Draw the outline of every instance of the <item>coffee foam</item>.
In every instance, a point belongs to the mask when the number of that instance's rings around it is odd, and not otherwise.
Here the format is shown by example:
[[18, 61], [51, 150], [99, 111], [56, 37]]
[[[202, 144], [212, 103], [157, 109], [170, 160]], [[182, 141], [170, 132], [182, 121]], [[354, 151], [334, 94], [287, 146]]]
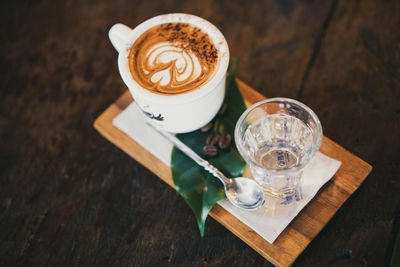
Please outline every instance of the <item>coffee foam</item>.
[[[201, 75], [201, 66], [197, 56], [190, 51], [186, 51], [178, 46], [178, 47], [167, 42], [164, 42], [154, 46], [147, 54], [147, 61], [144, 63], [155, 70], [151, 75], [150, 79], [154, 84], [158, 83], [162, 86], [170, 85], [170, 87], [177, 87], [179, 83], [189, 83], [197, 78]], [[171, 61], [176, 63], [168, 67], [163, 70], [157, 71], [159, 65], [163, 64], [167, 64]], [[146, 76], [151, 72], [145, 69]]]
[[208, 35], [199, 28], [191, 24], [190, 23], [167, 23], [155, 26], [149, 29], [138, 38], [132, 46], [129, 55], [129, 65], [130, 71], [134, 79], [146, 90], [160, 94], [170, 95], [183, 93], [197, 89], [209, 81], [214, 75], [219, 63], [218, 56], [219, 58], [218, 50]]

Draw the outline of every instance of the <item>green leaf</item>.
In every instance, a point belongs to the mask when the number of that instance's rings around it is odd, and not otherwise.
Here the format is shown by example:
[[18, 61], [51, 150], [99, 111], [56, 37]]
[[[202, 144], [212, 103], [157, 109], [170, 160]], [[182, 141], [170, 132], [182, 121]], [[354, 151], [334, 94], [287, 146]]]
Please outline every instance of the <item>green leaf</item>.
[[[205, 222], [209, 212], [217, 201], [225, 198], [223, 187], [219, 180], [200, 167], [192, 160], [182, 153], [181, 151], [174, 147], [171, 154], [171, 163], [172, 175], [176, 190], [184, 199], [193, 211], [196, 217], [201, 236], [204, 236]], [[225, 102], [229, 106], [223, 115], [215, 117], [214, 122], [217, 126], [214, 130], [220, 134], [225, 133], [230, 133], [233, 139], [234, 128], [239, 117], [245, 111], [246, 107], [235, 80], [235, 72], [237, 61], [233, 60], [231, 65], [231, 69], [226, 79], [226, 91]], [[218, 156], [207, 160], [221, 171], [228, 177], [236, 177], [242, 175], [245, 167], [245, 163], [238, 152], [233, 141], [228, 150], [222, 151], [221, 149]], [[210, 132], [204, 133], [198, 130], [194, 132], [176, 135], [180, 140], [193, 149], [197, 154], [202, 155], [202, 149], [205, 144], [206, 139]]]

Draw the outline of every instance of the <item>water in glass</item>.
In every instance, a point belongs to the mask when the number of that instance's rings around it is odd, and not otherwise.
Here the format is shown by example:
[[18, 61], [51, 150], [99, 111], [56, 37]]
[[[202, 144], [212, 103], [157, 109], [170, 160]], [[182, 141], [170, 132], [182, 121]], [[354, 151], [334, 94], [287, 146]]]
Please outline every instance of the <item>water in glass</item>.
[[298, 193], [299, 183], [301, 172], [291, 173], [289, 176], [280, 174], [279, 171], [295, 167], [299, 165], [303, 162], [307, 162], [312, 150], [313, 138], [311, 130], [299, 119], [295, 117], [283, 114], [274, 114], [270, 115], [266, 115], [250, 125], [245, 132], [242, 140], [249, 159], [254, 164], [250, 164], [251, 169], [257, 182], [261, 184], [267, 193], [277, 196], [284, 201], [290, 202]]

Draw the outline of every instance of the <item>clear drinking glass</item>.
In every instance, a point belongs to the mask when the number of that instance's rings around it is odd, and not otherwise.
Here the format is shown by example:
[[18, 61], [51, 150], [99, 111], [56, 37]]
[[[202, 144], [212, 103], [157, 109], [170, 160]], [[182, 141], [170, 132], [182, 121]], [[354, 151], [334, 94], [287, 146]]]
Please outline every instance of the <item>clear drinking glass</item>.
[[312, 160], [319, 148], [322, 140], [322, 128], [319, 120], [315, 113], [307, 106], [295, 100], [286, 98], [272, 98], [257, 103], [248, 108], [241, 116], [236, 124], [235, 133], [235, 143], [240, 153], [249, 166], [255, 180], [262, 186], [266, 196], [270, 196], [277, 200], [279, 204], [286, 204], [291, 203], [294, 199], [301, 200], [301, 178], [303, 170]]

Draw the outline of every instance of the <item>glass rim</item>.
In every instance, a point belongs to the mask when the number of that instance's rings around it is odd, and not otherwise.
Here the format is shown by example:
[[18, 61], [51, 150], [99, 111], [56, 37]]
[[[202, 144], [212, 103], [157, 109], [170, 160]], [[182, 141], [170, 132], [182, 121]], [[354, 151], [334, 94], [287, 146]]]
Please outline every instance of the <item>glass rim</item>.
[[299, 106], [307, 112], [311, 117], [315, 121], [317, 130], [316, 134], [317, 134], [316, 138], [315, 147], [311, 152], [309, 159], [305, 162], [294, 167], [286, 169], [280, 170], [273, 170], [267, 169], [269, 174], [276, 175], [285, 175], [290, 173], [294, 173], [302, 171], [307, 165], [315, 156], [319, 149], [321, 145], [323, 136], [322, 126], [318, 117], [314, 111], [310, 108], [304, 104], [296, 100], [290, 98], [280, 97], [276, 97], [272, 98], [269, 98], [258, 102], [252, 105], [245, 110], [239, 118], [236, 124], [234, 131], [234, 136], [235, 144], [238, 150], [242, 157], [246, 160], [248, 158], [244, 154], [244, 149], [239, 141], [239, 135], [240, 127], [243, 123], [248, 114], [256, 108], [260, 106], [265, 104], [274, 102], [281, 103], [286, 103], [295, 104]]

